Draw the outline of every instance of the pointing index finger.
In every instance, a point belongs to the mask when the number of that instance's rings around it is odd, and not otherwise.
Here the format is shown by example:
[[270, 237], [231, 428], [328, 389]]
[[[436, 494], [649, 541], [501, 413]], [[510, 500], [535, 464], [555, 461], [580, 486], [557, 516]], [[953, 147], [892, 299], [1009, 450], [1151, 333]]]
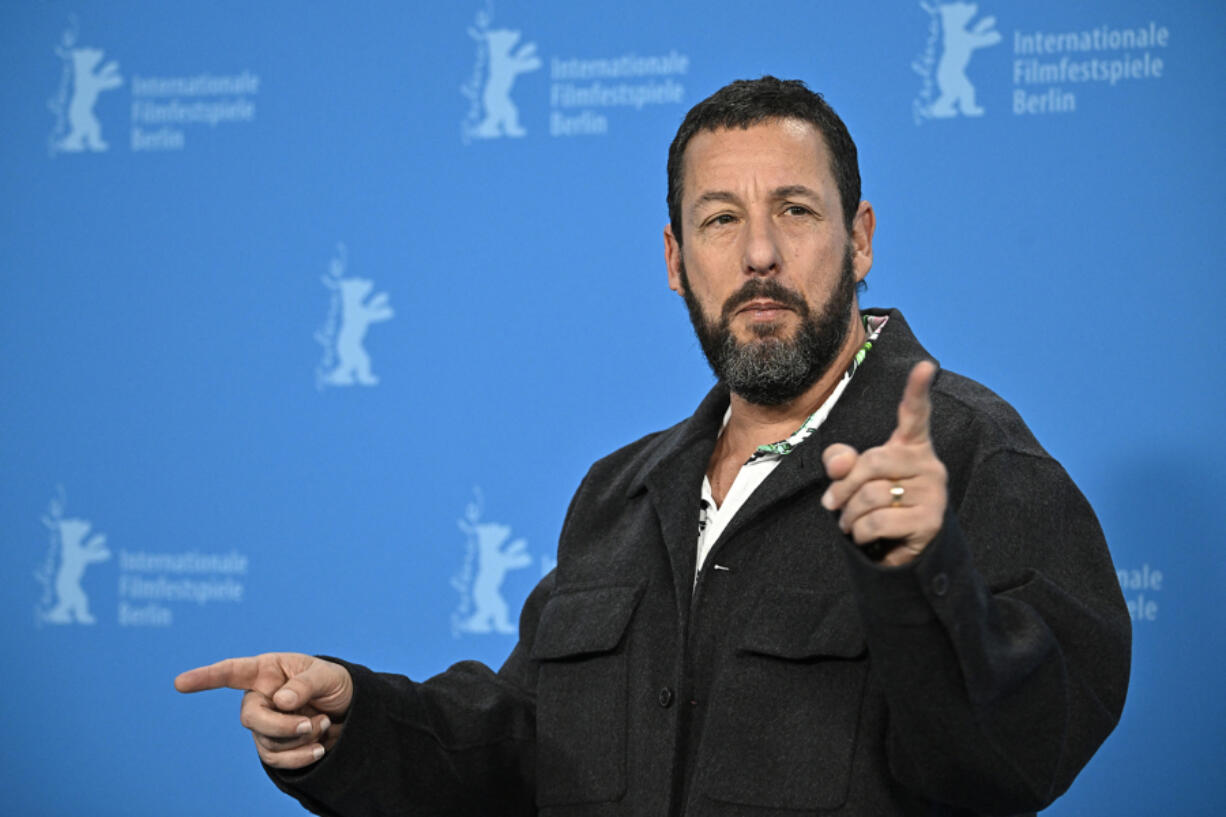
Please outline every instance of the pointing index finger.
[[174, 684], [178, 691], [186, 693], [223, 688], [230, 688], [244, 691], [254, 689], [258, 676], [258, 660], [254, 657], [225, 659], [210, 665], [189, 670], [176, 677]]
[[909, 373], [903, 396], [898, 408], [898, 423], [893, 436], [894, 440], [905, 443], [925, 442], [929, 440], [929, 434], [931, 410], [930, 388], [937, 370], [936, 365], [931, 361], [924, 360], [916, 364]]

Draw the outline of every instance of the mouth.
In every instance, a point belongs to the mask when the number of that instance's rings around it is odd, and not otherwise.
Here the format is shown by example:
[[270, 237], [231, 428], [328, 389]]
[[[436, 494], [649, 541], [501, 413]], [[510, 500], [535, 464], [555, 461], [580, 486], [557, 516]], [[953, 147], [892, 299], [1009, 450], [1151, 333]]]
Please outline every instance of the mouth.
[[746, 314], [753, 320], [772, 320], [787, 312], [795, 311], [789, 306], [776, 300], [760, 298], [748, 302], [737, 309], [736, 314]]

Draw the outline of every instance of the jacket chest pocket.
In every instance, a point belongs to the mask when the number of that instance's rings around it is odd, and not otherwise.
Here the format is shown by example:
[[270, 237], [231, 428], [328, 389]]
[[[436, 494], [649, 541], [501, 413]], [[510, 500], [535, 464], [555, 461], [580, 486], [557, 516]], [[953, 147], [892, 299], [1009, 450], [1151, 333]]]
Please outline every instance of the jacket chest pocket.
[[853, 598], [847, 594], [826, 594], [800, 590], [775, 590], [761, 602], [735, 642], [737, 649], [725, 658], [712, 693], [703, 742], [699, 789], [714, 800], [743, 805], [809, 811], [838, 807], [846, 800], [867, 674], [867, 646]]
[[594, 588], [560, 589], [545, 603], [530, 656], [539, 666], [537, 694], [537, 805], [547, 806], [619, 800], [626, 788], [628, 665], [626, 632], [639, 596], [640, 586], [608, 586]]

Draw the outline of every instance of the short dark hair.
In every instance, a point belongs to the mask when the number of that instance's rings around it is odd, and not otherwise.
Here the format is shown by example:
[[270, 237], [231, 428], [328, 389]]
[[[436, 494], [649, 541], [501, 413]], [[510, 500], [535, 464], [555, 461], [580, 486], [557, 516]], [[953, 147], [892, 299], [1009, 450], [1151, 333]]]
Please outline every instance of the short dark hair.
[[842, 120], [818, 92], [811, 91], [801, 80], [782, 80], [768, 75], [756, 80], [735, 80], [696, 105], [687, 113], [669, 149], [667, 168], [668, 182], [667, 202], [672, 232], [679, 244], [682, 239], [680, 211], [683, 181], [683, 159], [688, 143], [697, 133], [725, 128], [746, 128], [770, 119], [796, 119], [813, 124], [822, 136], [831, 156], [831, 170], [839, 191], [846, 230], [850, 231], [860, 202], [861, 185], [856, 146]]

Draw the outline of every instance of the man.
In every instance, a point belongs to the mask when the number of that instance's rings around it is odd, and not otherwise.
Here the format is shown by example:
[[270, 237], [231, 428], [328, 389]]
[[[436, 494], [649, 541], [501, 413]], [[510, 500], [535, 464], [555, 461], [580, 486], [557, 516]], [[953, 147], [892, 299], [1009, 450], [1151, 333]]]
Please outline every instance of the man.
[[855, 290], [871, 268], [875, 213], [861, 197], [855, 146], [838, 116], [802, 83], [767, 78], [732, 83], [689, 111], [669, 152], [669, 224], [664, 234], [669, 286], [682, 295], [719, 382], [690, 418], [597, 461], [576, 493], [561, 532], [557, 566], [524, 604], [518, 645], [498, 674], [469, 661], [421, 684], [341, 662], [288, 653], [236, 659], [189, 671], [175, 681], [182, 692], [230, 685], [247, 691], [240, 714], [275, 782], [319, 814], [559, 815], [1020, 814], [1042, 808], [1065, 790], [1118, 720], [1128, 680], [1129, 619], [1099, 527], [1082, 495], [1009, 406], [983, 387], [933, 365], [898, 311], [859, 310]]

